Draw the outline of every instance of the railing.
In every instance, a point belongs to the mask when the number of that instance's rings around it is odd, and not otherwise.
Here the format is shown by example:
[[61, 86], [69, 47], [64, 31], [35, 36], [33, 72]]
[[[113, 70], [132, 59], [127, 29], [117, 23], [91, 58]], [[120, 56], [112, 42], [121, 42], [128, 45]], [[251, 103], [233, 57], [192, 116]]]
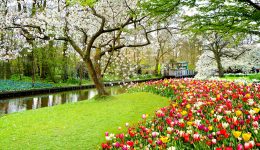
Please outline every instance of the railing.
[[178, 78], [187, 77], [194, 77], [196, 73], [194, 70], [174, 70], [170, 69], [168, 70], [164, 70], [164, 76], [169, 77], [174, 77]]

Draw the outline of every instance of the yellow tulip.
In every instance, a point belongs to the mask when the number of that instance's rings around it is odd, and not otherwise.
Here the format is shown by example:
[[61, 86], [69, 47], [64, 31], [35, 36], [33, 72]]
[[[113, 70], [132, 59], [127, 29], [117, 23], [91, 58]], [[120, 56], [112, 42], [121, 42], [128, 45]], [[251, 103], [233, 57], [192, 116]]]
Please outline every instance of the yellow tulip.
[[161, 137], [160, 139], [163, 143], [167, 143], [168, 141], [168, 137]]
[[214, 114], [214, 110], [211, 110], [211, 114]]
[[238, 110], [236, 111], [235, 112], [236, 116], [241, 116], [242, 115], [242, 111]]
[[208, 128], [210, 131], [213, 130], [213, 126], [209, 126]]
[[225, 86], [224, 87], [228, 88], [229, 86], [229, 84], [227, 83], [223, 85]]
[[190, 126], [194, 123], [192, 121], [188, 121], [187, 124], [188, 125]]
[[243, 132], [242, 137], [245, 142], [249, 141], [251, 137], [251, 133], [244, 133]]
[[190, 109], [191, 107], [190, 103], [189, 105], [188, 103], [186, 106], [187, 109]]
[[171, 105], [173, 106], [174, 107], [175, 107], [179, 104], [175, 103]]
[[255, 111], [256, 115], [260, 110], [259, 108], [253, 108], [253, 110]]
[[246, 98], [250, 98], [251, 96], [249, 93], [245, 95]]
[[240, 131], [235, 131], [233, 130], [232, 132], [235, 137], [236, 138], [240, 137], [241, 133]]
[[180, 113], [184, 116], [187, 114], [187, 110], [186, 112], [185, 110]]

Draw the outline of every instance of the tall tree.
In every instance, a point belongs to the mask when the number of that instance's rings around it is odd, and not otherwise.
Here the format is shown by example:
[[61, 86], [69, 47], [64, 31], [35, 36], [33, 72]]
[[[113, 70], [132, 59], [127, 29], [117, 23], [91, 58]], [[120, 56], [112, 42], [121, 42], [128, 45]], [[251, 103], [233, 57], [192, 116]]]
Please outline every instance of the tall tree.
[[224, 72], [221, 60], [221, 58], [224, 54], [224, 48], [226, 48], [230, 42], [224, 40], [223, 36], [222, 36], [217, 33], [213, 33], [210, 35], [206, 35], [205, 37], [207, 40], [206, 44], [205, 42], [205, 46], [204, 50], [207, 50], [213, 52], [214, 56], [212, 59], [214, 59], [216, 61], [218, 70], [219, 77], [224, 77]]
[[[214, 32], [210, 32], [212, 33], [206, 34], [204, 35], [203, 39], [205, 39], [204, 43], [204, 51], [210, 51], [213, 55], [213, 57], [209, 56], [207, 56], [217, 63], [217, 70], [219, 77], [224, 77], [223, 58], [231, 58], [235, 60], [237, 59], [246, 52], [251, 50], [252, 49], [244, 48], [245, 49], [237, 48], [241, 45], [236, 44], [236, 38], [234, 35], [232, 38], [228, 38], [225, 36], [221, 34]], [[238, 49], [238, 51], [234, 51], [234, 49]]]

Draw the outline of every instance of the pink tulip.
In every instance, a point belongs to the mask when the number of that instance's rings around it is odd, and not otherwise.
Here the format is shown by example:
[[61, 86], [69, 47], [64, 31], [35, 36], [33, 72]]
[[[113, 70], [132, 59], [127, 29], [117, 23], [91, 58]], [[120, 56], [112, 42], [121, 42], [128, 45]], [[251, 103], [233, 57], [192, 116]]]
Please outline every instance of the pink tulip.
[[123, 145], [122, 150], [128, 150], [127, 146], [125, 145]]
[[121, 147], [120, 146], [120, 143], [118, 142], [117, 142], [113, 145], [117, 148]]
[[242, 144], [238, 144], [237, 149], [238, 150], [243, 150], [243, 145]]
[[109, 136], [109, 132], [105, 132], [105, 136]]
[[210, 133], [208, 136], [209, 139], [212, 139], [213, 137], [212, 133], [211, 135]]
[[152, 132], [152, 137], [155, 137], [160, 134], [157, 132]]
[[156, 143], [158, 145], [162, 145], [163, 144], [161, 140], [157, 140]]
[[204, 131], [207, 132], [209, 131], [209, 128], [208, 127], [204, 127]]
[[232, 123], [230, 126], [231, 129], [234, 129], [234, 125]]

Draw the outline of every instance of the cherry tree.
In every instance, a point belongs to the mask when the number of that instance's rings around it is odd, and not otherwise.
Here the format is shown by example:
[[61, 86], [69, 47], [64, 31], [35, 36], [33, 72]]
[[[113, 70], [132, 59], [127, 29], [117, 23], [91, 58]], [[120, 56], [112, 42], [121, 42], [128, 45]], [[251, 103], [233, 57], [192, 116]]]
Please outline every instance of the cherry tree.
[[[102, 73], [100, 65], [102, 56], [103, 56], [107, 53], [111, 53], [126, 48], [142, 47], [150, 44], [150, 33], [154, 32], [158, 30], [165, 29], [165, 26], [159, 29], [155, 27], [149, 22], [149, 18], [141, 13], [136, 13], [139, 11], [137, 7], [137, 1], [107, 0], [95, 2], [81, 1], [72, 1], [60, 0], [42, 1], [38, 2], [34, 0], [20, 1], [9, 2], [12, 10], [8, 12], [7, 24], [5, 29], [13, 29], [25, 37], [27, 43], [28, 43], [33, 47], [39, 44], [47, 44], [47, 41], [52, 41], [52, 44], [60, 44], [66, 42], [70, 44], [69, 49], [76, 51], [81, 58], [85, 63], [89, 74], [95, 84], [98, 91], [99, 95], [107, 95], [102, 82]], [[139, 39], [137, 43], [135, 39]]]

